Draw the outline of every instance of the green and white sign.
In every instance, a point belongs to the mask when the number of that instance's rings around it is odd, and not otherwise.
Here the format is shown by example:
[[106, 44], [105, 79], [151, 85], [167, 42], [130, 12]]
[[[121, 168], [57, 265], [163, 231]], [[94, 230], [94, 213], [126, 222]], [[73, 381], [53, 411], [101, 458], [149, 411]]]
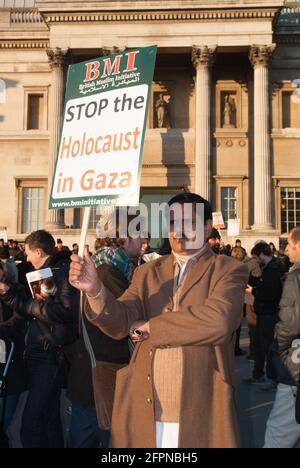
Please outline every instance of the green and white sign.
[[55, 209], [85, 207], [100, 205], [137, 205], [139, 201], [140, 178], [149, 98], [153, 77], [157, 47], [153, 46], [134, 49], [69, 66], [64, 117], [61, 137], [53, 180], [49, 207]]

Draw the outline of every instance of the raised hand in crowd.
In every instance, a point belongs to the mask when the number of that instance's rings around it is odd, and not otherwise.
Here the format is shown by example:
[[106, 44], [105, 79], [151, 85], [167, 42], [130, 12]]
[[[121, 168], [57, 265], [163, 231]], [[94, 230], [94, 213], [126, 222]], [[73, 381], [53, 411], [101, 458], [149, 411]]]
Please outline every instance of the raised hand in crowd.
[[70, 267], [69, 280], [72, 286], [80, 290], [86, 292], [90, 296], [95, 296], [101, 291], [102, 285], [98, 275], [94, 264], [90, 256], [87, 248], [85, 248], [83, 258], [76, 254], [71, 255], [71, 263]]

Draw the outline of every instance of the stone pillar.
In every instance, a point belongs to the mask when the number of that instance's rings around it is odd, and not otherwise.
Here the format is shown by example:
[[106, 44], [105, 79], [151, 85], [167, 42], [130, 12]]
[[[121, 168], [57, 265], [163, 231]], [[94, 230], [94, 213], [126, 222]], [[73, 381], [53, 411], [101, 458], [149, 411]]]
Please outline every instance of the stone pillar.
[[[49, 113], [50, 117], [50, 137], [49, 160], [48, 183], [48, 200], [49, 200], [53, 175], [59, 142], [62, 122], [64, 98], [66, 79], [66, 71], [70, 56], [69, 49], [63, 50], [59, 48], [51, 49], [49, 47], [46, 51], [48, 56], [49, 62], [52, 72], [52, 83], [50, 93], [50, 109]], [[51, 231], [52, 230], [64, 228], [64, 210], [48, 210], [47, 217], [46, 228]]]
[[192, 61], [196, 71], [196, 109], [195, 132], [195, 192], [208, 200], [211, 200], [211, 113], [211, 69], [215, 59], [216, 46], [211, 47], [205, 46], [201, 47], [193, 46], [192, 51]]
[[253, 45], [250, 50], [250, 60], [254, 69], [254, 221], [253, 230], [269, 230], [273, 228], [272, 217], [272, 186], [271, 163], [270, 135], [269, 80], [268, 68], [275, 46], [259, 46]]

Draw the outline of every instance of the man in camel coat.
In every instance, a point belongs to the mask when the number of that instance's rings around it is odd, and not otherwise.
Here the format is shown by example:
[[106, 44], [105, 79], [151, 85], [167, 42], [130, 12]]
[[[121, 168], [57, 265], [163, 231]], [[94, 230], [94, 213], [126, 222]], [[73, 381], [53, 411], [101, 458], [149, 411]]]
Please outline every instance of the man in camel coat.
[[175, 232], [174, 217], [171, 213], [169, 240], [172, 248], [172, 254], [142, 266], [137, 269], [129, 289], [117, 301], [102, 284], [87, 253], [81, 258], [73, 254], [70, 275], [71, 284], [87, 293], [88, 303], [85, 313], [92, 323], [114, 339], [122, 339], [130, 333], [137, 343], [130, 365], [118, 372], [116, 386], [111, 433], [111, 448], [234, 448], [239, 446], [239, 433], [236, 408], [234, 357], [235, 333], [241, 322], [245, 289], [248, 278], [248, 271], [246, 266], [229, 257], [215, 255], [205, 242], [212, 230], [212, 210], [210, 204], [199, 195], [185, 193], [176, 196], [169, 202], [169, 206], [189, 204], [204, 204], [204, 239], [202, 247], [195, 249], [186, 248], [191, 239], [184, 235], [179, 239]]

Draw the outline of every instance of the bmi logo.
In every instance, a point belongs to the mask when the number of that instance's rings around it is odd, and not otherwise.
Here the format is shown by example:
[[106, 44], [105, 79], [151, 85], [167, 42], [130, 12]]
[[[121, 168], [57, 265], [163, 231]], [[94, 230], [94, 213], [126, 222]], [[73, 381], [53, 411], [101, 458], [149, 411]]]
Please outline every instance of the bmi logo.
[[123, 55], [117, 55], [112, 58], [108, 57], [103, 60], [102, 69], [99, 61], [90, 62], [86, 64], [86, 71], [85, 82], [86, 82], [100, 78], [104, 78], [111, 75], [117, 75], [123, 72], [131, 72], [136, 70], [135, 63], [136, 57], [139, 51], [133, 51], [125, 53], [126, 59], [126, 67], [121, 70], [120, 68]]

